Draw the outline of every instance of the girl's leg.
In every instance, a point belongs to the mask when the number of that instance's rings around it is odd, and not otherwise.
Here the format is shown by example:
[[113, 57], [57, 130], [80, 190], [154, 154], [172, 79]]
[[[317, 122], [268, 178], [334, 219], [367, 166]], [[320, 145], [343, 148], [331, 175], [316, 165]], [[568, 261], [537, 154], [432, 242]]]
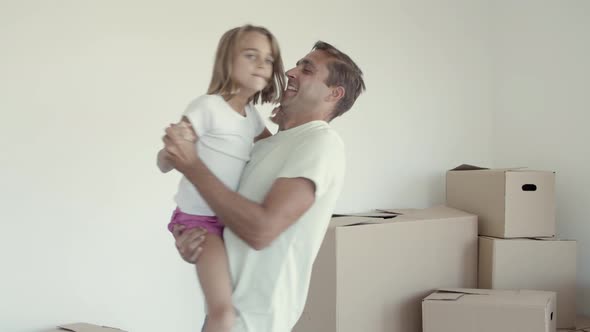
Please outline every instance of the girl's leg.
[[204, 295], [208, 310], [207, 321], [204, 330], [206, 332], [229, 332], [233, 326], [235, 317], [232, 301], [232, 289], [228, 261], [223, 241], [220, 236], [209, 233], [206, 237], [206, 239], [202, 246], [203, 251], [197, 262], [197, 272]]

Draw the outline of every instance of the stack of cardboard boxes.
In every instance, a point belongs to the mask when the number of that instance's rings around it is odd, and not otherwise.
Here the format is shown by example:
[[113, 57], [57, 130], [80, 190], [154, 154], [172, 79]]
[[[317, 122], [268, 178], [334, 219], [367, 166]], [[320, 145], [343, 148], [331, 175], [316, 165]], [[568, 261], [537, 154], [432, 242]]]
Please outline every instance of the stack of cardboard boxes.
[[379, 213], [359, 215], [337, 216], [333, 218], [314, 264], [308, 298], [302, 315], [293, 332], [420, 332], [422, 327], [421, 306], [423, 298], [440, 287], [461, 288], [475, 288], [477, 283], [477, 216], [445, 206], [424, 209], [383, 210]]
[[424, 209], [391, 209], [365, 214], [334, 216], [314, 264], [307, 302], [294, 332], [338, 332], [359, 331], [382, 332], [538, 331], [553, 332], [557, 327], [570, 328], [575, 326], [575, 276], [576, 242], [555, 239], [555, 173], [520, 170], [492, 170], [466, 166], [449, 171], [447, 175], [447, 207], [442, 206]]
[[[524, 289], [555, 292], [557, 296], [554, 318], [558, 328], [574, 328], [576, 316], [576, 241], [556, 239], [555, 200], [555, 173], [546, 171], [532, 171], [524, 169], [486, 169], [464, 165], [447, 172], [447, 205], [479, 216], [479, 247], [478, 288], [512, 290]], [[543, 300], [538, 301], [541, 309]], [[427, 318], [425, 314], [425, 328]]]

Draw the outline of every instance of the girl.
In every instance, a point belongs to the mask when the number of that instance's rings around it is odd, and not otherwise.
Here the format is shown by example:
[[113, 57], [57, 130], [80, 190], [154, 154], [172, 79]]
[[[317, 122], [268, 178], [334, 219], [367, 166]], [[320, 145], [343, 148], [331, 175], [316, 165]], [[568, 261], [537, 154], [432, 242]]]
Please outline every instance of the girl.
[[[278, 102], [285, 87], [284, 71], [277, 40], [266, 28], [248, 25], [228, 30], [222, 37], [218, 45], [212, 77], [207, 94], [197, 98], [189, 105], [180, 122], [183, 126], [193, 127], [199, 137], [196, 147], [200, 157], [213, 173], [231, 189], [236, 191], [243, 168], [249, 159], [253, 142], [271, 135], [253, 105], [257, 103]], [[201, 227], [207, 229], [207, 241], [202, 245], [203, 251], [196, 265], [198, 275], [205, 298], [208, 312], [204, 332], [231, 331], [235, 317], [231, 297], [231, 281], [227, 258], [222, 238], [223, 226], [191, 183], [183, 176], [175, 198], [177, 205], [168, 227], [171, 232], [175, 225], [183, 225], [185, 230], [196, 227]], [[167, 159], [167, 153], [163, 148], [158, 154], [158, 166], [162, 172], [169, 172], [173, 168]], [[190, 135], [184, 138], [195, 141], [197, 137]]]

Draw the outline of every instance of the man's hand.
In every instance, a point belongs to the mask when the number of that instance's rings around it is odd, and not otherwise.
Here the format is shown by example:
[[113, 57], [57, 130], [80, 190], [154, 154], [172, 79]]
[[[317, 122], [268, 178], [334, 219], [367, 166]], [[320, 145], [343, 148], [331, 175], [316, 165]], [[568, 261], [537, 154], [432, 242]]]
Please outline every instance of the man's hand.
[[284, 114], [280, 105], [272, 110], [271, 115], [269, 118], [271, 121], [279, 126], [279, 130], [283, 130], [284, 122]]
[[201, 228], [194, 228], [184, 232], [184, 226], [180, 225], [174, 225], [173, 230], [173, 235], [176, 240], [175, 244], [178, 251], [181, 256], [185, 261], [189, 263], [196, 264], [197, 261], [202, 251], [202, 244], [204, 243], [205, 239], [206, 230]]
[[192, 126], [181, 121], [179, 124], [171, 124], [166, 130], [166, 134], [163, 138], [165, 146], [164, 148], [167, 154], [167, 160], [179, 171], [184, 174], [187, 169], [199, 161], [195, 146], [195, 143], [198, 139], [197, 133], [193, 130]]

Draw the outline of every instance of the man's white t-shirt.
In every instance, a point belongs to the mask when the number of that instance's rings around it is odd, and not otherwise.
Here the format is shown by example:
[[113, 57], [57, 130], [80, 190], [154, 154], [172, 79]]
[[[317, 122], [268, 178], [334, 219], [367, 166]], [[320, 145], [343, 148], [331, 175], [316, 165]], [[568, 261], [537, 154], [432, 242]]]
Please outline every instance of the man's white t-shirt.
[[[203, 95], [192, 101], [184, 112], [184, 116], [188, 118], [199, 137], [196, 146], [199, 156], [212, 172], [229, 188], [235, 191], [238, 186], [241, 174], [246, 163], [250, 158], [254, 138], [258, 136], [265, 128], [264, 122], [252, 104], [248, 104], [245, 109], [246, 117], [237, 112], [219, 95]], [[176, 204], [182, 212], [195, 215], [210, 216], [215, 215], [208, 205], [197, 191], [192, 183], [183, 176], [179, 184], [178, 191], [175, 197]]]
[[233, 302], [239, 316], [232, 332], [290, 332], [303, 311], [308, 291], [312, 267], [328, 226], [336, 202], [341, 190], [345, 167], [345, 155], [343, 142], [336, 132], [325, 121], [313, 121], [282, 132], [258, 142], [252, 151], [250, 161], [244, 170], [238, 191], [243, 196], [260, 204], [277, 178], [306, 178], [314, 182], [316, 190], [314, 203], [304, 215], [287, 229], [265, 249], [258, 251], [251, 248], [227, 227], [224, 231], [224, 239], [228, 255], [233, 285]]

